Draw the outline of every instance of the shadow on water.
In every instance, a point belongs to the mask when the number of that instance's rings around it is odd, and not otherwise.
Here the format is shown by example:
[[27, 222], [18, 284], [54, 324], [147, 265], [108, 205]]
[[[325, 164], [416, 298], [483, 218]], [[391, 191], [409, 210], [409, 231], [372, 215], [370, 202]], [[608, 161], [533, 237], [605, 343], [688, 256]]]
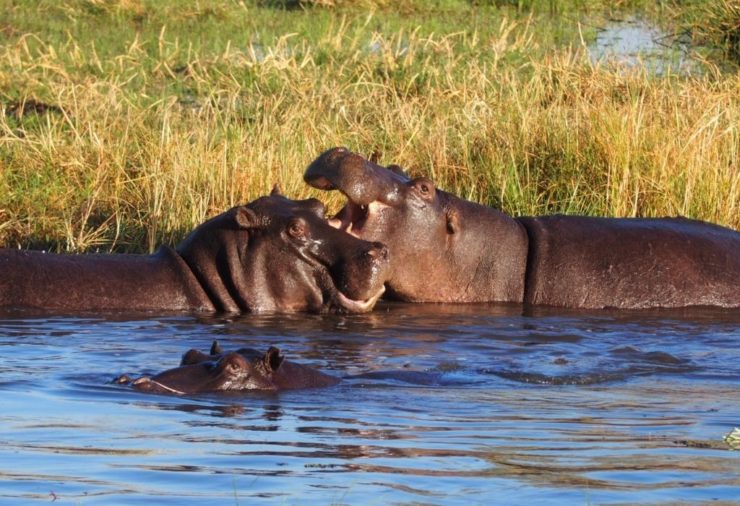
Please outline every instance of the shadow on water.
[[[0, 316], [0, 392], [4, 399], [0, 421], [0, 503], [53, 499], [82, 503], [202, 502], [205, 497], [236, 503], [281, 501], [289, 504], [366, 503], [369, 496], [383, 503], [648, 503], [731, 501], [740, 494], [740, 454], [728, 450], [721, 437], [740, 421], [740, 350], [740, 315], [732, 311], [698, 308], [676, 311], [593, 312], [492, 305], [414, 305], [383, 303], [372, 314], [347, 316], [277, 315], [213, 316], [163, 315], [114, 315], [75, 317], [13, 313]], [[176, 365], [187, 348], [208, 349], [215, 338], [226, 348], [278, 346], [288, 358], [345, 379], [334, 387], [265, 394], [174, 396], [146, 394], [110, 382], [120, 373], [151, 374]]]

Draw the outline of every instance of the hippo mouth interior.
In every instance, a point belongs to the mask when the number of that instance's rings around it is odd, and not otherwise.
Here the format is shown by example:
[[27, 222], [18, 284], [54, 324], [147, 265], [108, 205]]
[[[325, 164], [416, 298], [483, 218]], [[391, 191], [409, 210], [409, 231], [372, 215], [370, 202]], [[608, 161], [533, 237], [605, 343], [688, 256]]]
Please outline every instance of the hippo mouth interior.
[[361, 239], [367, 239], [363, 234], [367, 225], [373, 221], [382, 211], [387, 205], [378, 201], [374, 201], [368, 204], [357, 204], [348, 199], [346, 204], [334, 217], [329, 219], [328, 222], [331, 226], [347, 233]]
[[332, 218], [328, 220], [329, 224], [333, 227], [356, 236], [356, 231], [361, 230], [367, 219], [369, 211], [368, 206], [364, 205], [358, 205], [348, 201], [346, 205]]

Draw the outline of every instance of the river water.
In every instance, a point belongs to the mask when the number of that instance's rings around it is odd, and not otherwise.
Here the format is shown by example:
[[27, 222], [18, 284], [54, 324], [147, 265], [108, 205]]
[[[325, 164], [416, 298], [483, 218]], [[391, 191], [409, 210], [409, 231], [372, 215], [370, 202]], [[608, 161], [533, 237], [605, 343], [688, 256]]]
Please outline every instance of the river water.
[[[740, 451], [730, 451], [722, 437], [740, 423], [740, 313], [714, 310], [680, 312], [531, 312], [523, 315], [520, 306], [383, 304], [370, 314], [353, 316], [278, 315], [231, 317], [104, 315], [69, 317], [3, 313], [0, 319], [0, 504], [203, 504], [204, 499], [230, 504], [668, 504], [680, 501], [734, 504], [740, 496]], [[153, 373], [175, 366], [187, 348], [208, 349], [215, 338], [226, 348], [279, 346], [288, 359], [315, 366], [345, 379], [335, 387], [267, 394], [172, 396], [141, 393], [111, 382], [117, 375]]]

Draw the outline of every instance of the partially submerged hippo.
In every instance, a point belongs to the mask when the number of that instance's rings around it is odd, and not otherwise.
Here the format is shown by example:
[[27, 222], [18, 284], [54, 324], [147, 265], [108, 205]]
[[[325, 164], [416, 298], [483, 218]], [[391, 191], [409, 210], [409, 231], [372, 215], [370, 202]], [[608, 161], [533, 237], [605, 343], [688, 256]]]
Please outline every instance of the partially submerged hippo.
[[361, 240], [328, 225], [324, 216], [324, 206], [316, 199], [293, 201], [274, 191], [271, 195], [232, 209], [200, 225], [174, 250], [165, 246], [153, 255], [109, 254], [65, 255], [6, 249], [0, 249], [0, 307], [10, 307], [68, 311], [120, 310], [127, 311], [179, 311], [183, 310], [243, 312], [273, 311], [278, 312], [309, 311], [362, 312], [370, 310], [383, 292], [389, 264], [386, 246]]
[[740, 232], [703, 222], [681, 218], [639, 219], [598, 218], [560, 215], [514, 219], [497, 210], [464, 200], [440, 190], [427, 178], [410, 179], [398, 166], [382, 167], [343, 148], [334, 148], [320, 155], [308, 168], [304, 177], [308, 184], [323, 190], [338, 189], [348, 197], [348, 204], [335, 216], [334, 225], [360, 238], [387, 244], [391, 254], [391, 274], [386, 286], [390, 297], [406, 301], [459, 302], [506, 301], [580, 308], [622, 308], [677, 307], [699, 305], [740, 307]]
[[243, 348], [234, 352], [224, 353], [215, 341], [208, 355], [193, 349], [183, 355], [180, 366], [165, 371], [152, 377], [143, 377], [133, 380], [124, 374], [114, 381], [123, 384], [130, 384], [137, 390], [156, 393], [167, 393], [179, 395], [215, 392], [255, 391], [279, 391], [289, 389], [312, 388], [331, 386], [339, 383], [340, 379], [323, 373], [310, 367], [285, 360], [276, 347], [270, 347], [264, 354], [249, 348]]
[[381, 381], [386, 380], [421, 385], [433, 385], [440, 384], [441, 373], [437, 371], [400, 370], [396, 371], [374, 371], [340, 378], [325, 374], [313, 368], [286, 360], [276, 347], [270, 347], [265, 354], [250, 348], [241, 348], [234, 352], [225, 353], [215, 340], [208, 355], [192, 348], [184, 354], [178, 367], [170, 369], [151, 377], [145, 376], [132, 380], [127, 374], [114, 379], [114, 383], [127, 384], [140, 391], [181, 395], [218, 392], [259, 391], [275, 392], [289, 389], [318, 388], [336, 385], [345, 379]]

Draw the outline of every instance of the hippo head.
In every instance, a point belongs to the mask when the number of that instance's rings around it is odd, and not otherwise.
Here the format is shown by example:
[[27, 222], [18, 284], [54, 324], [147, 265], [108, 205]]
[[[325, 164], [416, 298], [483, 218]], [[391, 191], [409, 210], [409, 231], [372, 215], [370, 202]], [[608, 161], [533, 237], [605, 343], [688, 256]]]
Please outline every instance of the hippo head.
[[387, 245], [391, 256], [390, 278], [386, 283], [389, 296], [408, 301], [461, 302], [490, 301], [522, 301], [524, 272], [526, 266], [527, 238], [523, 227], [514, 220], [497, 210], [464, 200], [436, 188], [433, 182], [426, 177], [410, 178], [397, 166], [382, 167], [344, 148], [333, 148], [320, 155], [307, 169], [303, 179], [312, 186], [324, 190], [338, 189], [349, 201], [330, 223], [334, 226], [364, 240], [381, 241]]
[[210, 220], [194, 230], [178, 248], [178, 252], [190, 267], [218, 309], [225, 311], [278, 312], [306, 311], [363, 312], [371, 309], [384, 291], [389, 267], [388, 251], [382, 243], [361, 240], [329, 225], [324, 215], [324, 205], [316, 199], [290, 200], [274, 190], [272, 194], [231, 210]]
[[[156, 393], [168, 393], [180, 395], [213, 392], [242, 391], [247, 390], [273, 391], [278, 388], [271, 380], [272, 373], [279, 368], [283, 359], [278, 349], [271, 346], [262, 357], [248, 357], [238, 352], [232, 352], [215, 357], [215, 360], [204, 359], [199, 361], [183, 361], [183, 365], [165, 371], [152, 377], [144, 377], [131, 381], [131, 385], [137, 390]], [[125, 382], [119, 378], [118, 382]]]

